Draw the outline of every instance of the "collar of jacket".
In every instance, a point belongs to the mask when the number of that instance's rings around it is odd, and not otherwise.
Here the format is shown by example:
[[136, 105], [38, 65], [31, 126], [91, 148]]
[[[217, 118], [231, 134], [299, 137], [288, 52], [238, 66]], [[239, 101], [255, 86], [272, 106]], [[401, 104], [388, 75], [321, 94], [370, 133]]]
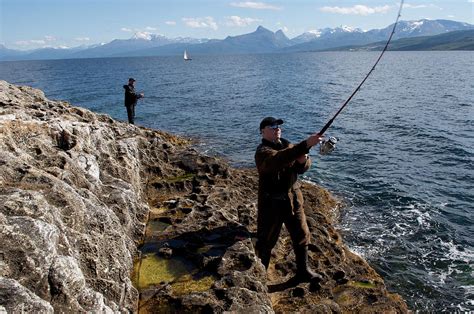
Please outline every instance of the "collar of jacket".
[[266, 139], [262, 139], [262, 143], [263, 145], [271, 147], [272, 149], [279, 150], [283, 149], [287, 147], [288, 147], [290, 142], [288, 140], [281, 138], [280, 137], [280, 141], [275, 143], [267, 140]]

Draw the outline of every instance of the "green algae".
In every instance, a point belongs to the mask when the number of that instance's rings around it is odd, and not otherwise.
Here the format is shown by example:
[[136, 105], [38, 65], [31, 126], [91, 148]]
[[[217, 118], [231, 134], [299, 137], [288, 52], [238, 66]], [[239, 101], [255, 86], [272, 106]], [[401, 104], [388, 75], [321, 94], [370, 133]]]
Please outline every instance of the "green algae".
[[162, 207], [152, 207], [150, 210], [150, 214], [151, 216], [160, 215], [164, 213], [168, 210], [166, 207], [160, 206]]
[[167, 177], [165, 181], [169, 183], [174, 183], [186, 181], [193, 179], [195, 176], [195, 174], [190, 173], [186, 173], [186, 174], [179, 176], [168, 178]]
[[170, 224], [163, 222], [157, 219], [150, 220], [147, 226], [147, 234], [149, 235], [163, 232], [166, 228], [170, 226]]
[[351, 281], [350, 283], [349, 281], [349, 285], [353, 287], [369, 289], [376, 288], [376, 285], [370, 282], [355, 281]]
[[138, 290], [142, 290], [151, 286], [160, 284], [166, 282], [173, 282], [193, 271], [194, 267], [188, 263], [185, 263], [179, 259], [175, 258], [170, 259], [162, 258], [154, 254], [149, 254], [142, 257], [141, 261], [137, 261], [134, 266], [133, 283]]
[[196, 250], [196, 253], [201, 254], [207, 253], [209, 251], [213, 248], [213, 245], [206, 245], [201, 247]]
[[202, 278], [194, 279], [192, 275], [188, 274], [178, 281], [172, 284], [172, 288], [175, 295], [183, 295], [192, 293], [197, 292], [203, 292], [209, 290], [212, 286], [216, 280], [214, 276], [208, 275], [210, 276], [203, 276]]
[[174, 295], [183, 295], [195, 292], [201, 292], [209, 290], [217, 279], [211, 275], [196, 275], [198, 269], [192, 264], [181, 258], [172, 258], [170, 259], [162, 258], [154, 254], [148, 254], [143, 257], [141, 261], [136, 261], [134, 267], [134, 271], [132, 275], [132, 281], [135, 287], [140, 291], [165, 283], [170, 283]]

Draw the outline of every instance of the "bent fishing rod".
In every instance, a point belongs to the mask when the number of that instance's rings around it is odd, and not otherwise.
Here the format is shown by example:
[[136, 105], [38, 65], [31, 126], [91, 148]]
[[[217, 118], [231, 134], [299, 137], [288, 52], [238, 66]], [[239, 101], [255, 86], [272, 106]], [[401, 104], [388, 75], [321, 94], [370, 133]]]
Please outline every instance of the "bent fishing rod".
[[331, 125], [334, 121], [336, 117], [337, 117], [350, 101], [359, 90], [364, 83], [375, 69], [375, 68], [388, 48], [388, 46], [395, 32], [396, 27], [400, 18], [404, 0], [401, 0], [399, 11], [391, 33], [386, 43], [384, 48], [375, 63], [371, 69], [365, 77], [349, 97], [342, 105], [336, 113], [326, 124], [318, 133], [322, 136], [325, 132]]

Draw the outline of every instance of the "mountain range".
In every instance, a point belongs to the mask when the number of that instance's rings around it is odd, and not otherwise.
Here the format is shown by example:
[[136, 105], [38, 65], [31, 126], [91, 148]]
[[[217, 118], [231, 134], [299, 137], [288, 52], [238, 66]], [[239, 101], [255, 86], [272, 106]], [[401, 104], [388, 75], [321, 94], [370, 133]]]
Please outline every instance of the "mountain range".
[[[113, 57], [181, 55], [186, 48], [191, 55], [210, 54], [280, 53], [289, 52], [319, 51], [336, 50], [377, 50], [382, 43], [387, 40], [393, 28], [393, 24], [381, 29], [375, 29], [364, 31], [358, 28], [343, 27], [318, 29], [304, 33], [294, 38], [290, 39], [280, 30], [273, 32], [260, 25], [254, 32], [237, 36], [229, 36], [223, 40], [213, 39], [177, 38], [168, 38], [162, 35], [135, 36], [129, 39], [117, 39], [105, 44], [64, 49], [54, 48], [45, 48], [29, 51], [12, 50], [0, 44], [0, 61], [19, 60], [62, 59], [69, 58], [94, 58]], [[399, 46], [400, 50], [428, 50], [433, 49], [433, 43], [428, 43], [429, 48], [419, 41], [430, 41], [431, 36], [436, 43], [436, 49], [449, 50], [457, 49], [470, 50], [474, 49], [469, 43], [471, 37], [459, 35], [459, 31], [467, 31], [474, 30], [474, 25], [466, 23], [447, 20], [429, 20], [425, 19], [414, 21], [399, 21], [391, 44], [404, 40]], [[449, 44], [454, 40], [462, 43]], [[464, 45], [462, 39], [468, 40]]]
[[[395, 51], [431, 50], [467, 50], [474, 51], [474, 29], [468, 30], [454, 31], [438, 35], [430, 36], [424, 36], [398, 39], [390, 43], [390, 50]], [[366, 45], [352, 46], [345, 46], [329, 49], [332, 51], [336, 50], [339, 51], [378, 51], [383, 49], [386, 43], [384, 40], [379, 42], [371, 43]]]

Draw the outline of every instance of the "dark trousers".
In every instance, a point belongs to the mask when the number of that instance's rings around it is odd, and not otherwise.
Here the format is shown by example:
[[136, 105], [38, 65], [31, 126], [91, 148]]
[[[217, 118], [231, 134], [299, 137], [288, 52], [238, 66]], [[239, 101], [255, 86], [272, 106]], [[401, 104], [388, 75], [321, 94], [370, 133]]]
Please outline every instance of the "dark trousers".
[[128, 121], [130, 124], [134, 124], [135, 112], [135, 104], [130, 104], [132, 105], [126, 105], [127, 113], [128, 117]]
[[308, 245], [310, 241], [310, 234], [302, 204], [303, 202], [301, 192], [293, 194], [293, 200], [288, 199], [273, 199], [269, 198], [263, 201], [258, 210], [257, 225], [257, 240], [256, 247], [257, 253], [267, 268], [271, 252], [277, 241], [283, 224], [285, 225], [290, 235], [294, 249]]

